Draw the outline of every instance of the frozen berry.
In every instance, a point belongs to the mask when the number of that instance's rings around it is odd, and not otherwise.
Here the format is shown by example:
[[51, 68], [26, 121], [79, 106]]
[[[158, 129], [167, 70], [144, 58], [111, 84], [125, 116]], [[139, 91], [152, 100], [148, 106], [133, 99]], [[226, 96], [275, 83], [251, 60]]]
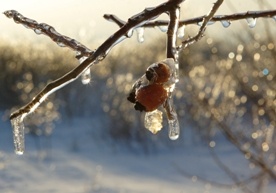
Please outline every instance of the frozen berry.
[[[152, 84], [139, 88], [136, 92], [136, 100], [139, 104], [138, 106], [142, 105], [145, 109], [146, 112], [152, 111], [156, 109], [161, 105], [164, 103], [168, 96], [167, 91], [162, 87], [164, 86], [156, 84]], [[139, 110], [141, 109], [143, 108], [139, 108]]]

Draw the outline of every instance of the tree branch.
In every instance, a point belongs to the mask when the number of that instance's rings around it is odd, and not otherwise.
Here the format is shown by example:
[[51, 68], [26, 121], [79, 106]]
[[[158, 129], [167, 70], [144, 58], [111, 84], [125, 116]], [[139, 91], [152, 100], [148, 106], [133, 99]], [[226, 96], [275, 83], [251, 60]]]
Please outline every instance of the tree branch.
[[[232, 14], [228, 15], [217, 15], [213, 16], [210, 22], [216, 22], [221, 21], [219, 22], [229, 21], [227, 22], [235, 21], [243, 19], [252, 18], [272, 18], [276, 21], [276, 10], [267, 10], [265, 11], [249, 11], [241, 13]], [[184, 25], [189, 25], [193, 24], [197, 25], [202, 22], [206, 15], [198, 17], [184, 20], [180, 20], [179, 23], [179, 27], [183, 26]], [[143, 25], [143, 27], [148, 28], [152, 28], [160, 26], [168, 26], [169, 22], [170, 21], [164, 20], [156, 20], [158, 21], [149, 22]], [[107, 20], [115, 23], [120, 27], [126, 23], [122, 20], [116, 16], [111, 14], [105, 14], [104, 17]]]
[[[22, 130], [24, 129], [23, 122], [24, 118], [33, 111], [52, 93], [66, 85], [75, 80], [84, 72], [88, 69], [94, 64], [102, 61], [112, 48], [113, 47], [125, 39], [131, 37], [134, 29], [165, 12], [167, 12], [178, 6], [181, 3], [185, 0], [175, 0], [173, 1], [169, 1], [158, 6], [150, 9], [146, 9], [140, 13], [129, 18], [128, 22], [112, 35], [94, 52], [88, 57], [78, 66], [60, 78], [48, 84], [39, 94], [35, 96], [33, 100], [25, 106], [16, 111], [12, 113], [10, 117], [14, 130], [14, 141], [16, 149], [15, 151], [21, 155], [24, 151], [24, 130], [22, 139]], [[21, 15], [15, 14], [18, 12], [12, 11], [6, 11], [4, 14], [10, 18], [15, 18], [15, 21], [26, 21]], [[33, 25], [34, 29], [36, 29], [35, 26], [40, 27], [39, 25]], [[28, 23], [32, 23], [35, 24], [34, 20]], [[44, 28], [37, 28], [41, 30], [44, 30]], [[46, 30], [45, 33], [50, 30]]]
[[89, 56], [91, 55], [93, 51], [92, 51], [88, 48], [79, 42], [67, 36], [65, 36], [56, 31], [53, 27], [45, 23], [39, 23], [36, 21], [23, 16], [23, 15], [14, 10], [8, 10], [10, 11], [5, 11], [4, 13], [8, 18], [12, 18], [13, 19], [15, 23], [21, 24], [27, 28], [32, 29], [37, 35], [43, 34], [49, 37], [50, 38], [61, 47], [68, 47], [78, 52], [83, 56]]

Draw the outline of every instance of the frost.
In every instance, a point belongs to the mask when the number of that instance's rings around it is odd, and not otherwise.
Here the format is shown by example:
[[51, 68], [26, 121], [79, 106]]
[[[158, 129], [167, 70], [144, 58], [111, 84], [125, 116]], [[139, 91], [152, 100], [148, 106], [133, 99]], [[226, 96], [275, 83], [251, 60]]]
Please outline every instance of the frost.
[[13, 135], [15, 151], [16, 154], [21, 155], [24, 153], [25, 146], [24, 143], [24, 129], [23, 116], [25, 115], [21, 115], [12, 119], [11, 118], [11, 123], [13, 130]]
[[248, 24], [248, 25], [250, 28], [254, 28], [256, 25], [256, 23], [257, 19], [255, 18], [246, 18], [246, 20]]
[[140, 27], [136, 29], [137, 35], [137, 39], [139, 43], [143, 43], [144, 41], [144, 28], [142, 27]]
[[149, 112], [148, 111], [145, 115], [145, 119], [144, 123], [145, 127], [146, 128], [154, 134], [155, 134], [162, 129], [162, 123], [163, 119], [162, 112], [157, 109], [156, 110]]

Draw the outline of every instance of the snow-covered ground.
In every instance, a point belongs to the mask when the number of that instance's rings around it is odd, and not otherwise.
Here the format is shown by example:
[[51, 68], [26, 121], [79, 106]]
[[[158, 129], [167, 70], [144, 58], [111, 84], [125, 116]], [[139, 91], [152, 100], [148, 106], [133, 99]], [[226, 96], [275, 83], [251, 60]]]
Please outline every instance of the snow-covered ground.
[[[232, 183], [228, 176], [215, 164], [208, 148], [202, 144], [195, 145], [182, 143], [176, 148], [161, 148], [152, 153], [146, 154], [142, 151], [133, 151], [123, 148], [123, 144], [117, 144], [98, 136], [91, 128], [91, 120], [83, 119], [85, 120], [71, 120], [69, 124], [64, 120], [58, 124], [50, 139], [41, 138], [39, 144], [36, 137], [26, 136], [26, 150], [24, 156], [18, 156], [13, 153], [12, 131], [8, 122], [1, 121], [0, 140], [0, 193], [7, 193], [107, 193], [203, 193], [240, 192], [242, 190], [228, 187], [220, 188], [206, 181], [201, 181], [200, 178], [224, 184], [230, 184]], [[216, 140], [216, 151], [224, 163], [235, 172], [245, 177], [250, 173], [254, 173], [254, 171], [249, 169], [248, 163], [243, 157], [233, 146], [223, 139]], [[271, 193], [275, 192], [276, 183], [268, 185], [264, 192]], [[187, 177], [188, 173], [192, 176]]]

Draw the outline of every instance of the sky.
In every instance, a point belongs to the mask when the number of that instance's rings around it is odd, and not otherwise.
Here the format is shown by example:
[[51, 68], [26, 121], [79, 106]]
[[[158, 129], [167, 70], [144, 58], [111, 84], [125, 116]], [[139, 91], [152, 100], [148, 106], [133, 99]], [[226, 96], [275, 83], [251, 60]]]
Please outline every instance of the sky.
[[[45, 1], [29, 0], [12, 0], [6, 1], [0, 0], [0, 12], [2, 13], [6, 10], [12, 9], [16, 10], [25, 16], [36, 20], [40, 23], [44, 22], [54, 26], [56, 30], [65, 35], [72, 37], [81, 41], [88, 38], [89, 39], [96, 37], [106, 39], [119, 28], [114, 24], [104, 20], [102, 16], [106, 13], [114, 14], [125, 20], [131, 16], [142, 11], [144, 8], [156, 6], [166, 1], [164, 0], [141, 0], [137, 1], [131, 0], [100, 0], [49, 0]], [[33, 39], [33, 33], [16, 24], [2, 14], [0, 17], [0, 38], [5, 39], [16, 39], [21, 37], [26, 38]], [[208, 12], [215, 0], [188, 0], [182, 4], [182, 18], [200, 16]], [[242, 12], [250, 10], [260, 10], [259, 6], [256, 2], [267, 2], [276, 8], [276, 0], [233, 0], [232, 3], [238, 12]], [[217, 14], [227, 14], [234, 13], [229, 9], [229, 5], [226, 0], [219, 10]]]

